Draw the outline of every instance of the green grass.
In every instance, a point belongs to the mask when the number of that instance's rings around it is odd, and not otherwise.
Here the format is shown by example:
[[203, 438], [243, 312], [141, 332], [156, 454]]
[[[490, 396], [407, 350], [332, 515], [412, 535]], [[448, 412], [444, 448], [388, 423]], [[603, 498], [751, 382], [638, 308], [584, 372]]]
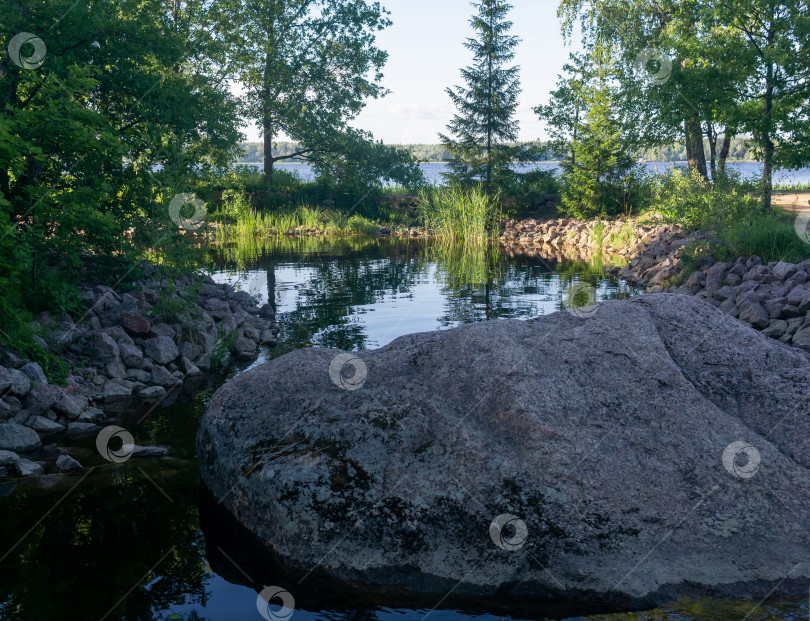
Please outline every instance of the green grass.
[[499, 198], [487, 196], [480, 187], [464, 188], [458, 186], [438, 187], [420, 191], [419, 210], [424, 227], [434, 236], [445, 240], [481, 243], [488, 240], [501, 217]]
[[242, 192], [229, 192], [224, 195], [222, 208], [212, 216], [223, 226], [221, 236], [227, 238], [247, 238], [255, 236], [275, 236], [305, 234], [311, 231], [336, 235], [369, 235], [376, 231], [377, 223], [357, 214], [348, 216], [336, 210], [304, 205], [293, 208], [261, 211], [254, 208]]

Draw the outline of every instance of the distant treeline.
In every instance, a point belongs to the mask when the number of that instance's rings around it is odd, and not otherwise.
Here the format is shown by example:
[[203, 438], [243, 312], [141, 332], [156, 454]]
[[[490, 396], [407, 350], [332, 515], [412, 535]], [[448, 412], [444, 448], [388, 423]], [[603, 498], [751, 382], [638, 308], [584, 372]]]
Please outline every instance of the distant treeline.
[[[396, 145], [408, 150], [420, 161], [437, 162], [449, 161], [450, 153], [440, 144], [406, 144]], [[671, 162], [687, 160], [685, 145], [674, 144], [669, 146], [656, 149], [651, 149], [635, 154], [636, 157], [650, 161]], [[728, 161], [755, 161], [753, 152], [749, 147], [745, 138], [732, 139]], [[261, 163], [263, 159], [263, 142], [247, 142], [240, 145], [246, 154], [237, 160], [238, 163]], [[300, 145], [289, 142], [276, 142], [273, 156], [288, 155], [300, 150]], [[543, 161], [555, 161], [564, 158], [565, 154], [549, 152]], [[709, 152], [709, 143], [705, 141], [706, 154]], [[290, 161], [305, 161], [305, 158], [297, 158]], [[539, 140], [536, 144], [543, 145]]]

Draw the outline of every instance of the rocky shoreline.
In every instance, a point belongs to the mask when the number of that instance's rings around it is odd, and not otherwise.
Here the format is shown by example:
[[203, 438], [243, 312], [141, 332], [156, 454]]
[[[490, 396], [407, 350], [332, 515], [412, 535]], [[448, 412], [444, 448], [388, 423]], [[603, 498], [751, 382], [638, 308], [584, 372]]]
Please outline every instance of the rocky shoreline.
[[623, 264], [605, 267], [606, 274], [620, 278], [647, 293], [674, 293], [696, 296], [769, 337], [810, 352], [810, 259], [796, 264], [777, 262], [765, 264], [759, 256], [740, 257], [734, 262], [717, 262], [710, 256], [700, 257], [697, 270], [686, 276], [686, 267], [679, 254], [683, 247], [708, 240], [704, 232], [690, 232], [671, 225], [640, 225], [630, 221], [586, 222], [569, 219], [508, 221], [500, 239], [507, 252], [550, 259], [589, 260], [598, 257]]
[[[156, 268], [147, 265], [144, 278], [123, 294], [103, 285], [83, 287], [81, 298], [87, 309], [81, 315], [41, 313], [33, 327], [40, 345], [63, 360], [70, 370], [63, 388], [50, 382], [40, 365], [25, 359], [13, 351], [5, 351], [0, 358], [0, 477], [41, 475], [53, 460], [55, 472], [79, 472], [82, 466], [67, 455], [60, 455], [52, 444], [96, 434], [106, 425], [141, 404], [166, 405], [178, 397], [185, 385], [227, 368], [232, 361], [256, 359], [260, 345], [275, 346], [279, 330], [271, 304], [260, 305], [246, 292], [234, 290], [230, 285], [216, 283], [208, 276], [187, 276], [173, 282], [161, 278]], [[166, 452], [143, 447], [136, 456], [160, 456]]]

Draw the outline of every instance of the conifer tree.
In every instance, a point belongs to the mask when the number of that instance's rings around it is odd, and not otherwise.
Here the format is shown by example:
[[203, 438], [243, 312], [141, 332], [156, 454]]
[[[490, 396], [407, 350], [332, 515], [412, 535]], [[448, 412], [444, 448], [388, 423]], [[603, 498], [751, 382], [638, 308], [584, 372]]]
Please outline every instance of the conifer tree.
[[513, 161], [527, 160], [533, 155], [528, 150], [514, 144], [518, 137], [519, 123], [514, 118], [521, 90], [519, 82], [519, 66], [506, 67], [515, 58], [515, 49], [520, 40], [508, 33], [513, 23], [506, 18], [512, 6], [502, 0], [482, 0], [473, 4], [478, 12], [469, 21], [478, 38], [468, 38], [464, 46], [473, 52], [473, 64], [460, 71], [466, 85], [445, 89], [458, 111], [447, 126], [452, 138], [440, 133], [439, 138], [452, 156], [449, 165], [449, 172], [444, 175], [448, 181], [465, 184], [480, 181], [488, 195], [500, 187], [508, 186], [516, 178], [511, 166]]

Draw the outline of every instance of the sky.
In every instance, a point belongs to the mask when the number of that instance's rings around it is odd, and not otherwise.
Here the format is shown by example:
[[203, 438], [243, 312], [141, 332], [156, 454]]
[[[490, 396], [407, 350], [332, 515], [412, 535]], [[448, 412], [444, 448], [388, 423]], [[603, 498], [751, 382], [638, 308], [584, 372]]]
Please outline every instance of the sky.
[[[393, 25], [377, 35], [377, 45], [389, 53], [382, 83], [392, 93], [379, 100], [371, 100], [352, 125], [372, 132], [376, 138], [389, 144], [438, 143], [437, 133], [444, 130], [455, 110], [445, 91], [446, 86], [460, 84], [460, 68], [471, 64], [471, 52], [462, 45], [473, 33], [468, 22], [474, 10], [468, 0], [382, 0], [382, 4], [390, 11]], [[514, 22], [512, 33], [523, 39], [517, 49], [514, 64], [520, 65], [522, 91], [517, 117], [520, 123], [520, 140], [546, 139], [543, 125], [532, 111], [533, 107], [548, 101], [550, 91], [555, 88], [557, 77], [573, 48], [565, 44], [556, 13], [558, 0], [513, 0], [510, 20]], [[249, 141], [259, 140], [260, 132], [253, 125], [246, 130]]]

